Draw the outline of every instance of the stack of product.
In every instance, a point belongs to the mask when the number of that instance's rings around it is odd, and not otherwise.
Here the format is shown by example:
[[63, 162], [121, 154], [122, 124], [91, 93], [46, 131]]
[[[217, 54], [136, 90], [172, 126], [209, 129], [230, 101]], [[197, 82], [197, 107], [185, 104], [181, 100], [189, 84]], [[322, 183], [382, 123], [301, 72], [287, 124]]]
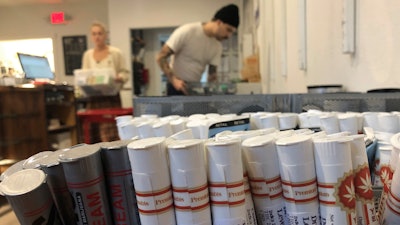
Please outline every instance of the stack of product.
[[[155, 115], [144, 115], [139, 117], [125, 116], [116, 118], [121, 141], [74, 146], [53, 152], [44, 151], [14, 165], [1, 175], [0, 193], [7, 198], [21, 224], [147, 224], [151, 225], [188, 224], [226, 224], [230, 225], [245, 224], [249, 225], [258, 224], [396, 224], [400, 219], [400, 170], [397, 165], [400, 149], [400, 133], [394, 134], [397, 128], [383, 130], [377, 127], [375, 131], [366, 126], [366, 114], [345, 113], [309, 112], [303, 114], [258, 112], [239, 115], [198, 114], [186, 117], [172, 115], [160, 118]], [[372, 179], [368, 151], [366, 143], [371, 140], [375, 143], [377, 156], [381, 159], [375, 179]], [[374, 204], [373, 184], [382, 185], [383, 190], [378, 209]], [[381, 114], [384, 119], [393, 118], [396, 113], [390, 113], [390, 116]], [[372, 136], [365, 131], [372, 131]]]

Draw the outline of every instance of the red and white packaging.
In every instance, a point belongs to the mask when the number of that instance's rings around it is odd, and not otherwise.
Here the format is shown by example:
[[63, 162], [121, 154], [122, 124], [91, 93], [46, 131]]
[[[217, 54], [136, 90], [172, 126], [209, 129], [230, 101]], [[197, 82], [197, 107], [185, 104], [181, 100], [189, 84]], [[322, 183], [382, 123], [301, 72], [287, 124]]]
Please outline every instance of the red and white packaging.
[[[245, 192], [245, 202], [247, 214], [246, 221], [247, 225], [252, 225], [257, 224], [256, 214], [255, 210], [254, 203], [251, 192], [247, 168], [245, 164], [244, 153], [242, 149], [243, 176], [243, 180]], [[278, 131], [274, 128], [265, 128], [267, 129], [251, 130], [241, 130], [230, 132], [224, 131], [227, 133], [224, 135], [216, 135], [216, 140], [220, 141], [221, 140], [239, 139], [242, 142], [250, 138], [258, 136], [273, 133]], [[221, 132], [220, 134], [225, 132]]]
[[308, 224], [319, 224], [319, 208], [317, 182], [314, 161], [314, 155], [311, 137], [304, 135], [294, 135], [294, 136], [278, 139], [276, 142], [277, 151], [280, 165], [280, 172], [283, 192], [288, 220], [288, 224], [299, 224], [303, 225]]
[[379, 145], [378, 143], [377, 150], [375, 156], [375, 167], [374, 169], [375, 177], [374, 181], [373, 186], [382, 187], [384, 187], [385, 183], [387, 183], [388, 179], [391, 179], [393, 171], [391, 171], [390, 166], [390, 160], [392, 152], [393, 147], [390, 145]]
[[152, 137], [135, 141], [127, 145], [129, 158], [132, 170], [132, 173], [137, 202], [139, 210], [141, 225], [173, 225], [176, 223], [174, 210], [170, 176], [167, 160], [167, 152], [164, 137]]
[[400, 197], [400, 171], [399, 167], [400, 158], [399, 160], [400, 146], [400, 132], [391, 137], [390, 142], [393, 148], [392, 149], [389, 167], [387, 170], [386, 180], [381, 197], [381, 200], [379, 206], [379, 219], [382, 224], [396, 224], [400, 219]]
[[241, 143], [239, 139], [234, 139], [230, 140], [218, 141], [211, 140], [206, 143], [208, 167], [208, 174], [210, 195], [213, 224], [218, 225], [229, 225], [246, 224], [246, 217], [245, 194], [243, 179], [243, 171], [241, 147]]
[[389, 192], [387, 195], [386, 202], [385, 201], [386, 206], [384, 211], [380, 218], [381, 222], [382, 225], [395, 225], [400, 224], [400, 164], [398, 163], [395, 170], [391, 184]]
[[209, 196], [206, 167], [204, 159], [204, 148], [203, 141], [198, 139], [191, 139], [187, 140], [179, 140], [171, 142], [168, 146], [168, 152], [170, 163], [170, 170], [172, 185], [174, 200], [176, 220], [178, 225], [182, 225], [191, 224], [195, 225], [202, 224], [211, 224], [211, 213], [210, 209]]
[[246, 161], [247, 169], [249, 176], [250, 184], [257, 217], [260, 225], [284, 225], [286, 220], [285, 208], [284, 203], [281, 180], [280, 177], [278, 156], [276, 151], [275, 140], [271, 135], [264, 135], [247, 139], [242, 143], [242, 147], [244, 154], [244, 160]]
[[354, 176], [352, 167], [351, 148], [350, 143], [351, 145], [352, 138], [348, 137], [339, 137], [335, 138], [314, 139], [314, 150], [315, 164], [317, 175], [320, 206], [321, 224], [357, 225], [356, 210], [356, 198], [354, 184]]
[[352, 140], [350, 144], [351, 150], [351, 155], [354, 177], [354, 183], [356, 199], [356, 205], [357, 225], [378, 225], [379, 223], [376, 213], [374, 202], [374, 193], [373, 195], [371, 176], [368, 164], [368, 161], [364, 139], [364, 135], [355, 135], [351, 136]]
[[394, 171], [390, 165], [390, 159], [393, 151], [393, 147], [389, 145], [385, 145], [381, 146], [378, 145], [376, 153], [375, 162], [375, 167], [374, 174], [375, 172], [374, 185], [372, 186], [381, 187], [382, 191], [378, 205], [377, 214], [380, 224], [384, 223], [383, 222], [383, 216], [386, 209], [386, 203], [390, 189], [391, 184]]

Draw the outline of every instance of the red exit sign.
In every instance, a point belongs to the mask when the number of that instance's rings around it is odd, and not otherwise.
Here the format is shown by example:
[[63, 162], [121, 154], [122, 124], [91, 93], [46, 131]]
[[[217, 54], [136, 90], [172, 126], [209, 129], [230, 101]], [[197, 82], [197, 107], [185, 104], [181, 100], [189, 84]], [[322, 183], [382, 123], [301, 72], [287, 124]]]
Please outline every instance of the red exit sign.
[[65, 16], [64, 12], [52, 12], [50, 16], [51, 24], [63, 24], [67, 21], [65, 21]]

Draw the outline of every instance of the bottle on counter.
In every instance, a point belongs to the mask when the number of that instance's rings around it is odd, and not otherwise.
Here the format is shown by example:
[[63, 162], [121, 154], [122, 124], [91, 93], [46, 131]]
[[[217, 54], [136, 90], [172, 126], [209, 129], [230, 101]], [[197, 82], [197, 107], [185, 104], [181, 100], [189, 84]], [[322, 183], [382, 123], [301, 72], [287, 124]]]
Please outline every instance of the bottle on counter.
[[0, 74], [3, 76], [7, 75], [7, 68], [6, 67], [2, 61], [0, 61]]

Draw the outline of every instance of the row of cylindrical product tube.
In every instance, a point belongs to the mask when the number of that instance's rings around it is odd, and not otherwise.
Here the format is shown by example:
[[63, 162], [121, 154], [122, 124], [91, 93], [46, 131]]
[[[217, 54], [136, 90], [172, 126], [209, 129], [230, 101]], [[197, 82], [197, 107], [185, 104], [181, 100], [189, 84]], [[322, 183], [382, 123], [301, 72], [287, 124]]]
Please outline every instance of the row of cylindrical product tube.
[[[127, 140], [75, 146], [53, 152], [43, 151], [10, 167], [1, 177], [0, 190], [10, 203], [21, 224], [33, 224], [45, 222], [49, 224], [218, 224], [226, 225], [253, 224], [393, 224], [399, 220], [400, 196], [400, 175], [394, 173], [398, 160], [400, 134], [393, 135], [390, 140], [392, 146], [389, 170], [379, 174], [384, 180], [384, 191], [377, 210], [374, 205], [371, 177], [364, 134], [356, 135], [346, 132], [328, 134], [324, 131], [318, 132], [306, 129], [280, 131], [266, 128], [253, 130], [223, 131], [211, 138], [201, 139], [195, 137], [191, 129], [186, 129], [167, 137], [136, 137]], [[231, 116], [226, 122], [237, 119]]]
[[308, 129], [319, 129], [324, 131], [328, 134], [343, 132], [349, 132], [353, 134], [363, 133], [363, 127], [371, 127], [376, 132], [390, 133], [392, 134], [400, 132], [400, 112], [324, 112], [316, 110], [310, 110], [307, 112], [300, 113], [278, 112], [264, 112], [244, 113], [239, 116], [235, 114], [224, 114], [222, 115], [214, 113], [202, 114], [194, 114], [188, 117], [176, 115], [172, 115], [163, 117], [158, 117], [157, 115], [145, 114], [137, 117], [129, 116], [123, 116], [117, 117], [116, 124], [118, 128], [118, 132], [121, 139], [128, 139], [136, 136], [143, 138], [158, 136], [163, 136], [167, 137], [185, 129], [191, 129], [195, 138], [204, 139], [215, 136], [216, 132], [210, 132], [210, 125], [223, 121], [231, 120], [239, 118], [249, 118], [249, 129], [253, 130], [258, 129], [274, 128], [278, 130], [283, 130], [303, 128]]

